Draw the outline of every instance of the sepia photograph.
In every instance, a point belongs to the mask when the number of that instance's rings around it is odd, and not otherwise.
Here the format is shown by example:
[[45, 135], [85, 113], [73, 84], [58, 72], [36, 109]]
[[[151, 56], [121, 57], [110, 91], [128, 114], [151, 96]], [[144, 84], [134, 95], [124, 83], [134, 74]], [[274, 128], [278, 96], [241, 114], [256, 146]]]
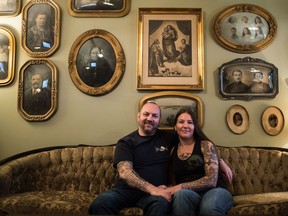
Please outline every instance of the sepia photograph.
[[0, 3], [0, 16], [11, 17], [16, 16], [20, 13], [21, 9], [21, 0], [1, 0]]

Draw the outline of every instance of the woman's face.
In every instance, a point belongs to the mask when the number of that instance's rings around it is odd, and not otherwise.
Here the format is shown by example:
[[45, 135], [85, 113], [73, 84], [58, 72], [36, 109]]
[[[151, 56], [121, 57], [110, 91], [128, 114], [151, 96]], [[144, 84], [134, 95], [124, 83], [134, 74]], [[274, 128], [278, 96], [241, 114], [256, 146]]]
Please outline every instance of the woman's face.
[[98, 47], [94, 47], [91, 51], [90, 56], [92, 60], [97, 60], [98, 58], [99, 53], [100, 55], [100, 51]]
[[180, 138], [185, 138], [183, 139], [191, 138], [193, 137], [194, 129], [194, 124], [191, 115], [187, 113], [182, 113], [178, 118], [175, 127], [175, 129], [178, 134]]

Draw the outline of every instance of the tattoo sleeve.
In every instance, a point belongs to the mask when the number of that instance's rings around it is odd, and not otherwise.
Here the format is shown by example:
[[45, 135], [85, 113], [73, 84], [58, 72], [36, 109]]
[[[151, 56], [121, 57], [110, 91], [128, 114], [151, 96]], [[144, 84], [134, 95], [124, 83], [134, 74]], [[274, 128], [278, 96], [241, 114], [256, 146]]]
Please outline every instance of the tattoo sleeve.
[[122, 161], [117, 164], [117, 168], [120, 179], [124, 180], [128, 185], [132, 187], [137, 188], [145, 192], [147, 192], [147, 187], [149, 184], [148, 182], [143, 179], [137, 174], [133, 168], [133, 165], [131, 161]]
[[204, 156], [204, 164], [205, 174], [206, 175], [201, 178], [194, 181], [183, 183], [182, 184], [182, 188], [184, 189], [188, 189], [196, 191], [200, 191], [202, 190], [216, 187], [217, 183], [218, 175], [219, 164], [216, 149], [213, 143], [212, 143], [208, 141], [203, 141], [201, 144], [201, 150]]

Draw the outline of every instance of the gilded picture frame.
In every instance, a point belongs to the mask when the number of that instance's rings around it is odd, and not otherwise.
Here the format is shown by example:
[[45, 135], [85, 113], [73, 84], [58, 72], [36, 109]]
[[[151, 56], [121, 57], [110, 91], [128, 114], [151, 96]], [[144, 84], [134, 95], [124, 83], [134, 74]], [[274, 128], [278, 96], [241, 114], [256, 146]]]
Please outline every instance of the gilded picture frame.
[[137, 76], [137, 90], [204, 90], [204, 62], [203, 39], [203, 14], [201, 8], [139, 8], [138, 15], [138, 53]]
[[76, 39], [71, 48], [68, 59], [68, 68], [70, 77], [77, 88], [84, 93], [93, 96], [101, 96], [109, 93], [117, 87], [124, 75], [126, 62], [124, 52], [120, 43], [115, 36], [106, 30], [98, 29], [92, 29], [83, 33]]
[[4, 27], [0, 26], [0, 86], [4, 86], [8, 85], [14, 80], [15, 72], [15, 58], [16, 42], [14, 34], [8, 29]]
[[278, 93], [278, 68], [274, 65], [258, 58], [245, 57], [243, 58], [238, 58], [223, 64], [219, 68], [219, 88], [218, 92], [222, 99], [233, 99], [248, 100], [260, 98], [275, 98]]
[[113, 18], [126, 16], [130, 11], [131, 7], [131, 0], [97, 0], [99, 1], [91, 0], [68, 0], [68, 10], [70, 15], [76, 17], [113, 17]]
[[238, 104], [232, 106], [227, 110], [226, 115], [226, 121], [229, 128], [234, 134], [238, 134], [238, 135], [242, 134], [248, 130], [250, 122], [249, 121], [249, 116], [247, 110], [242, 106]]
[[57, 68], [53, 62], [48, 59], [31, 59], [26, 62], [21, 68], [19, 72], [18, 95], [18, 112], [25, 120], [30, 121], [45, 121], [51, 118], [55, 113], [57, 109], [58, 103], [57, 105], [58, 82], [57, 78], [58, 74]]
[[272, 136], [276, 136], [277, 135], [283, 130], [285, 122], [283, 113], [279, 108], [274, 106], [269, 106], [271, 107], [266, 108], [262, 114], [261, 120], [263, 129], [264, 129], [266, 133]]
[[275, 19], [272, 14], [265, 9], [256, 5], [250, 4], [237, 4], [228, 7], [223, 10], [217, 15], [213, 26], [213, 30], [216, 41], [223, 47], [231, 51], [238, 53], [254, 53], [259, 51], [263, 49], [269, 45], [273, 41], [277, 34], [277, 24]]
[[204, 121], [203, 122], [204, 109], [202, 100], [199, 96], [192, 94], [184, 92], [174, 91], [162, 91], [160, 92], [152, 93], [145, 96], [140, 99], [139, 104], [139, 110], [147, 101], [152, 101], [159, 105], [161, 112], [161, 119], [159, 129], [169, 130], [173, 130], [174, 119], [178, 111], [182, 108], [190, 108], [194, 112], [197, 117], [198, 122], [200, 127], [203, 127]]
[[13, 0], [3, 1], [4, 0], [0, 1], [0, 16], [3, 17], [13, 17], [19, 15], [19, 14], [21, 10], [21, 0]]
[[58, 5], [54, 1], [48, 0], [30, 0], [23, 8], [22, 18], [21, 41], [21, 46], [24, 51], [31, 57], [38, 58], [49, 57], [55, 53], [58, 49], [60, 45], [61, 11]]

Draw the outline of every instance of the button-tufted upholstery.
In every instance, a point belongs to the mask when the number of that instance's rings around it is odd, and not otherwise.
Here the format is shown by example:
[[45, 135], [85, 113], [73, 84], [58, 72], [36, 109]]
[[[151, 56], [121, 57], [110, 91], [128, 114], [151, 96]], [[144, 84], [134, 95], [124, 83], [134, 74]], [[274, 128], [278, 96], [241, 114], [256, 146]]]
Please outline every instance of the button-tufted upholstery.
[[[20, 154], [4, 160], [0, 164], [0, 213], [21, 214], [37, 214], [82, 215], [87, 214], [88, 207], [97, 194], [107, 190], [113, 186], [116, 173], [112, 165], [114, 145], [106, 146], [82, 146], [54, 147], [36, 150]], [[287, 215], [288, 209], [288, 152], [283, 149], [270, 149], [246, 147], [218, 147], [219, 154], [231, 168], [234, 174], [233, 184], [228, 187], [233, 196], [235, 203], [234, 207], [229, 211], [229, 215]], [[142, 210], [135, 208], [128, 208], [121, 212], [121, 214], [132, 215], [142, 215]]]

